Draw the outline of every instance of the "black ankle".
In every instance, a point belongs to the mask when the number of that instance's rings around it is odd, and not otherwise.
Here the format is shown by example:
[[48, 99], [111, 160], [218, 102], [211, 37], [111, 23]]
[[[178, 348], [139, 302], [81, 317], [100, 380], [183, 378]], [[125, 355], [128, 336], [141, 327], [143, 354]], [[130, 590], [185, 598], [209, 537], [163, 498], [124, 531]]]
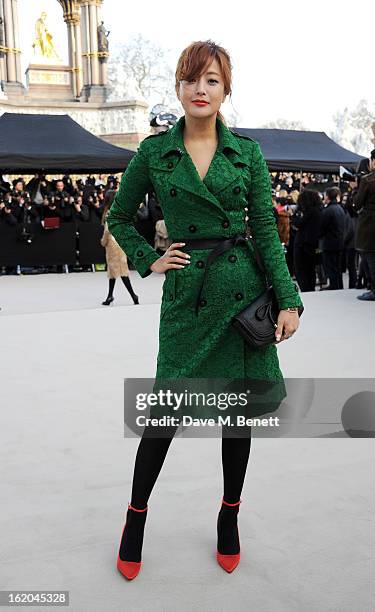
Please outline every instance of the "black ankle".
[[223, 503], [218, 516], [217, 525], [217, 532], [218, 538], [217, 545], [217, 549], [220, 554], [238, 554], [240, 551], [240, 544], [239, 539], [237, 518], [239, 509], [239, 505], [235, 506], [226, 506]]
[[127, 561], [140, 562], [141, 558], [145, 524], [147, 512], [147, 510], [140, 512], [128, 508], [127, 513], [125, 526], [122, 537], [119, 552], [120, 560]]

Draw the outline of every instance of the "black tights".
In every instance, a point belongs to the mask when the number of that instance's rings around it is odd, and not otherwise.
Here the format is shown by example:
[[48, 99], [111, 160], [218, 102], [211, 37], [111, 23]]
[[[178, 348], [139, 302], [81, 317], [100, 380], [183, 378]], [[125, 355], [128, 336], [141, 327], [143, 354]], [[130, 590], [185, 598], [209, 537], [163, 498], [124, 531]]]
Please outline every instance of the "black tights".
[[[129, 293], [133, 299], [133, 301], [136, 296], [136, 295], [131, 284], [130, 279], [128, 276], [122, 276], [121, 279], [123, 282]], [[116, 281], [116, 278], [110, 278], [109, 281], [109, 287], [107, 299], [113, 297], [113, 293]]]
[[[135, 508], [144, 509], [148, 503], [149, 498], [165, 459], [176, 428], [171, 429], [171, 437], [147, 437], [147, 427], [144, 432], [140, 441], [136, 455], [132, 488], [131, 503]], [[243, 486], [251, 447], [251, 426], [247, 429], [249, 437], [227, 437], [225, 425], [222, 429], [222, 461], [224, 489], [223, 494], [225, 501], [232, 503], [239, 501]], [[229, 435], [233, 435], [232, 429]]]

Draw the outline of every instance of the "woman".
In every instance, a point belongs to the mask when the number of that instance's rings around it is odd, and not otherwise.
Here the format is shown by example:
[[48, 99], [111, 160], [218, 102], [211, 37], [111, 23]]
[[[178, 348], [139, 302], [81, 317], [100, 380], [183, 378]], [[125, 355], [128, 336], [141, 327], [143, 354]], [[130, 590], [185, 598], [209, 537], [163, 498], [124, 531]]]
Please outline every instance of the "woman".
[[305, 189], [300, 194], [297, 201], [297, 209], [291, 223], [297, 229], [294, 241], [294, 268], [298, 284], [302, 292], [315, 291], [316, 279], [316, 249], [318, 248], [322, 205], [321, 199], [317, 191]]
[[[299, 324], [297, 308], [302, 302], [289, 275], [273, 215], [269, 173], [258, 144], [251, 139], [236, 134], [227, 128], [219, 109], [231, 89], [231, 62], [227, 51], [211, 41], [198, 41], [187, 46], [177, 62], [175, 89], [185, 113], [169, 131], [150, 136], [143, 140], [124, 174], [108, 218], [109, 229], [124, 247], [142, 278], [154, 273], [165, 273], [159, 325], [159, 348], [156, 378], [259, 378], [282, 379], [275, 343], [259, 350], [251, 349], [231, 325], [231, 318], [265, 288], [265, 279], [257, 266], [252, 245], [243, 237], [248, 217], [282, 309], [275, 334], [276, 343], [292, 336]], [[148, 499], [162, 466], [175, 429], [171, 427], [171, 437], [148, 437], [147, 426], [137, 449], [131, 499], [128, 509], [117, 561], [118, 570], [129, 580], [139, 573]], [[240, 554], [237, 517], [250, 449], [251, 436], [236, 439], [223, 429], [222, 452], [224, 493], [217, 523], [217, 562], [230, 573], [238, 565]], [[162, 257], [134, 229], [134, 216], [143, 196], [152, 186], [161, 205], [168, 233], [172, 242]], [[211, 262], [208, 258], [215, 246], [225, 245], [231, 247]]]
[[130, 281], [126, 254], [120, 247], [108, 229], [107, 220], [108, 213], [112, 202], [109, 202], [103, 213], [104, 231], [100, 243], [106, 249], [107, 274], [109, 281], [109, 286], [107, 298], [101, 305], [110, 305], [114, 300], [113, 293], [116, 281], [116, 278], [120, 277], [132, 298], [134, 305], [139, 305], [139, 299], [134, 291]]

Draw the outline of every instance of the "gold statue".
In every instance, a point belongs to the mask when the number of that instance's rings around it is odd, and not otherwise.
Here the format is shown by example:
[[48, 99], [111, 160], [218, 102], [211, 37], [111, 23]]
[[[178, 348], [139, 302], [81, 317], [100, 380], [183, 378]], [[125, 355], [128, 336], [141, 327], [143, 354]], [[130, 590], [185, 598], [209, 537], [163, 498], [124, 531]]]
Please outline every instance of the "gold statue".
[[47, 13], [42, 11], [40, 18], [36, 21], [35, 28], [35, 39], [33, 44], [34, 54], [39, 57], [46, 59], [56, 59], [61, 61], [58, 55], [53, 42], [53, 36], [49, 31], [47, 26], [45, 22], [46, 21]]

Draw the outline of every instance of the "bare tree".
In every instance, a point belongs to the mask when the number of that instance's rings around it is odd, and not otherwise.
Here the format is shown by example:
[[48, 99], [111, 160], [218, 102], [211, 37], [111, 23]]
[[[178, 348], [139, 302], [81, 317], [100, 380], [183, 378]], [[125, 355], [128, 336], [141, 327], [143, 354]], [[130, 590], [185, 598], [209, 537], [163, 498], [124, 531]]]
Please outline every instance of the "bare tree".
[[133, 97], [137, 93], [145, 99], [151, 107], [155, 104], [164, 104], [169, 108], [178, 106], [178, 102], [174, 88], [174, 74], [169, 62], [168, 56], [170, 50], [160, 46], [138, 34], [132, 38], [126, 44], [116, 45], [109, 61], [108, 70], [109, 83], [112, 88], [111, 99], [121, 99]]
[[347, 107], [342, 110], [337, 111], [333, 117], [334, 129], [329, 132], [330, 137], [342, 146], [353, 150], [359, 154], [367, 156], [369, 152], [373, 147], [374, 143], [372, 131], [375, 123], [375, 105], [370, 103], [362, 98], [355, 108], [351, 110]]
[[242, 122], [242, 118], [240, 114], [232, 107], [232, 109], [228, 111], [222, 110], [223, 114], [225, 118], [227, 125], [234, 128], [240, 126], [238, 125]]
[[259, 126], [260, 128], [279, 129], [300, 130], [309, 131], [308, 128], [303, 125], [302, 122], [278, 118], [277, 120], [271, 121]]

